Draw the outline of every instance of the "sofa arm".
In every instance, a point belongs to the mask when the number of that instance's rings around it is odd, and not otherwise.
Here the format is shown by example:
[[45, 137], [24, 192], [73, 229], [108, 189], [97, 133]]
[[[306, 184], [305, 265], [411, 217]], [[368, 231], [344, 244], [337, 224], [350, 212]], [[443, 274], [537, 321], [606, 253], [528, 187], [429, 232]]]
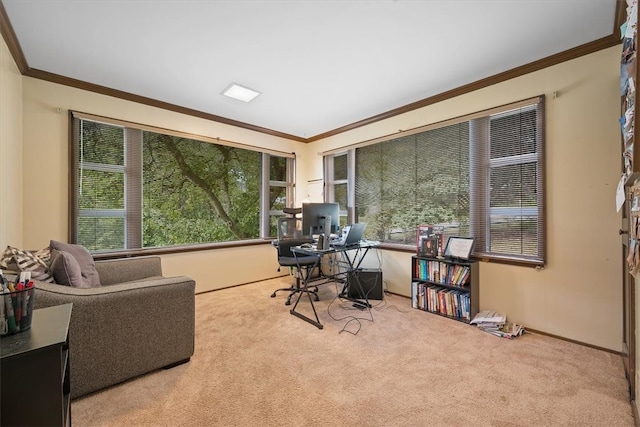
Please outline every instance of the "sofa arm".
[[154, 277], [162, 277], [161, 257], [155, 256], [142, 256], [144, 257], [123, 258], [108, 260], [98, 260], [95, 263], [100, 279], [101, 285], [109, 285], [139, 280]]
[[34, 309], [67, 303], [73, 304], [69, 335], [71, 362], [71, 396], [75, 398], [166, 366], [188, 360], [194, 352], [195, 318], [195, 283], [191, 278], [181, 276], [146, 280], [87, 289], [35, 281], [36, 292], [34, 302]]

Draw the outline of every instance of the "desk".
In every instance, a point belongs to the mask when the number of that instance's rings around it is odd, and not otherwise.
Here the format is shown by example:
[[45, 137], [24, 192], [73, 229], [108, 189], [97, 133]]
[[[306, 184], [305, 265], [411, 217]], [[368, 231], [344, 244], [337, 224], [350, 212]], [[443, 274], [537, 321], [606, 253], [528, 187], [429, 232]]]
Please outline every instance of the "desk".
[[[301, 273], [305, 270], [299, 265], [297, 266], [302, 278], [303, 292], [299, 293], [294, 306], [290, 309], [290, 313], [315, 326], [319, 329], [323, 329], [312, 299], [308, 290], [311, 280], [311, 274], [319, 264], [324, 256], [329, 255], [339, 256], [346, 270], [330, 275], [321, 274], [321, 279], [327, 280], [326, 283], [345, 277], [349, 273], [358, 269], [370, 249], [375, 248], [379, 246], [379, 242], [364, 240], [356, 244], [345, 247], [333, 247], [329, 249], [319, 250], [314, 247], [304, 247], [300, 246], [291, 248], [294, 256], [300, 255], [317, 257], [316, 264], [311, 268], [306, 268], [306, 274]], [[314, 318], [305, 315], [296, 310], [303, 294], [307, 295], [313, 312]], [[345, 298], [364, 305], [368, 308], [371, 308], [366, 297], [364, 302], [358, 299], [350, 298], [346, 292], [347, 288], [345, 281], [345, 285], [340, 293], [340, 297]], [[361, 286], [357, 280], [357, 286]]]

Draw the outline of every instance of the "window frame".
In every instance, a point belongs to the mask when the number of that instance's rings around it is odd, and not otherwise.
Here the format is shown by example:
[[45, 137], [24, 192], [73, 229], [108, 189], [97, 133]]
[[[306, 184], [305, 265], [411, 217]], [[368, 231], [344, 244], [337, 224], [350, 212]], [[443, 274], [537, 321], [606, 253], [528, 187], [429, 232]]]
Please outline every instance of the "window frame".
[[[271, 217], [275, 217], [277, 223], [277, 218], [285, 216], [284, 210], [272, 209], [268, 206], [270, 188], [275, 187], [285, 188], [285, 206], [289, 208], [294, 207], [295, 203], [295, 161], [296, 163], [295, 152], [293, 157], [286, 157], [286, 174], [285, 181], [275, 180], [271, 179], [270, 172], [270, 164], [271, 158], [275, 154], [263, 153], [262, 158], [263, 163], [262, 173], [263, 191], [261, 199], [261, 236], [267, 236], [271, 238], [276, 238], [277, 236], [270, 236], [271, 221]], [[265, 188], [264, 183], [267, 183]]]
[[[286, 188], [286, 206], [294, 206], [295, 172], [295, 153], [283, 152], [242, 143], [199, 135], [76, 111], [69, 111], [69, 216], [69, 242], [78, 243], [78, 221], [80, 217], [110, 216], [124, 218], [126, 231], [128, 221], [138, 222], [138, 237], [131, 236], [125, 231], [125, 249], [120, 249], [91, 252], [98, 259], [106, 259], [119, 257], [174, 253], [255, 245], [268, 243], [275, 237], [270, 235], [270, 216], [284, 215], [282, 211], [269, 210], [269, 192], [272, 186], [282, 187]], [[261, 153], [261, 173], [260, 200], [257, 207], [260, 211], [259, 238], [217, 242], [199, 243], [149, 248], [131, 246], [131, 239], [142, 241], [142, 222], [141, 215], [131, 215], [132, 209], [128, 208], [133, 203], [140, 203], [138, 210], [142, 211], [142, 186], [139, 192], [127, 190], [127, 179], [142, 179], [142, 156], [140, 151], [137, 156], [135, 144], [127, 144], [128, 135], [131, 131], [139, 133], [140, 137], [146, 131], [187, 138], [199, 142], [223, 145]], [[123, 173], [124, 177], [125, 205], [124, 209], [85, 209], [80, 216], [78, 170], [82, 166], [76, 136], [79, 132], [78, 125], [81, 119], [123, 128], [125, 141], [124, 147], [125, 155], [124, 165], [116, 165], [82, 162], [83, 169]], [[286, 158], [286, 181], [270, 181], [270, 156]]]
[[[423, 126], [370, 140], [359, 142], [340, 149], [325, 151], [323, 155], [327, 188], [325, 201], [332, 202], [334, 184], [339, 183], [333, 181], [332, 168], [333, 158], [347, 153], [351, 159], [348, 163], [348, 178], [349, 222], [355, 222], [355, 179], [356, 149], [362, 147], [387, 141], [459, 123], [486, 118], [488, 123], [492, 116], [505, 115], [523, 108], [537, 109], [536, 123], [537, 139], [536, 153], [490, 159], [487, 153], [487, 162], [483, 165], [470, 166], [470, 174], [475, 173], [481, 176], [480, 187], [470, 186], [470, 193], [483, 194], [479, 199], [483, 202], [487, 218], [478, 219], [469, 207], [469, 219], [477, 224], [470, 226], [476, 242], [471, 256], [475, 259], [485, 261], [527, 266], [542, 267], [546, 264], [546, 226], [544, 158], [545, 134], [545, 95], [535, 97]], [[486, 249], [486, 242], [490, 242], [490, 232], [491, 216], [501, 210], [507, 209], [519, 210], [511, 216], [522, 216], [523, 212], [531, 214], [530, 210], [535, 210], [535, 215], [543, 218], [537, 222], [537, 256], [494, 253]], [[537, 179], [536, 183], [537, 197], [537, 206], [530, 208], [495, 208], [490, 206], [491, 202], [489, 192], [491, 170], [502, 166], [529, 163], [536, 163]], [[415, 253], [415, 245], [383, 242], [381, 248]], [[488, 141], [484, 141], [482, 149], [488, 153], [489, 147]]]
[[[324, 202], [336, 202], [335, 197], [335, 186], [347, 184], [347, 209], [340, 209], [341, 223], [347, 224], [354, 221], [355, 215], [355, 150], [348, 150], [333, 154], [332, 156], [323, 156], [324, 175], [328, 177], [324, 198]], [[347, 167], [347, 178], [338, 180], [334, 179], [335, 174], [334, 161], [335, 157], [340, 157], [346, 155]]]

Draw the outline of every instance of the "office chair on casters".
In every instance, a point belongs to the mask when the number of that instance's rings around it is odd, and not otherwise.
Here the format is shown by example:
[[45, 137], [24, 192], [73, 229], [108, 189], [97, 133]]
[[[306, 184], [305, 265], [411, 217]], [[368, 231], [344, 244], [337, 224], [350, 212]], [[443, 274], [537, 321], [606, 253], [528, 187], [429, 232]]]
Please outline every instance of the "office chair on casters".
[[[310, 243], [314, 241], [310, 238], [293, 238], [287, 239], [279, 240], [277, 244], [279, 271], [281, 267], [288, 267], [294, 269], [295, 277], [295, 285], [285, 288], [281, 288], [274, 291], [270, 296], [275, 298], [278, 291], [286, 291], [290, 292], [284, 305], [290, 305], [292, 297], [300, 292], [305, 292], [304, 288], [301, 285], [303, 275], [307, 276], [313, 273], [310, 269], [319, 268], [318, 256], [307, 256], [295, 254], [291, 251], [291, 247], [299, 246], [305, 243]], [[314, 295], [313, 296], [315, 301], [319, 300], [317, 287], [312, 287], [305, 291]]]
[[302, 218], [298, 216], [302, 213], [302, 208], [284, 208], [283, 212], [289, 216], [278, 218], [277, 225], [277, 237], [278, 241], [285, 239], [299, 238], [297, 239], [303, 238], [302, 227]]
[[[294, 255], [290, 248], [306, 243], [313, 243], [313, 238], [303, 236], [301, 228], [301, 218], [297, 216], [302, 212], [302, 208], [286, 208], [282, 210], [289, 216], [278, 219], [277, 227], [278, 239], [273, 243], [277, 250], [278, 260], [279, 265], [278, 270], [282, 267], [288, 267], [294, 270], [296, 279], [295, 284], [289, 287], [275, 290], [271, 295], [272, 299], [280, 291], [287, 291], [290, 292], [284, 305], [290, 305], [292, 297], [299, 292], [304, 292], [301, 286], [302, 274], [312, 274], [307, 270], [317, 264], [317, 256], [310, 256]], [[316, 286], [306, 290], [313, 294], [316, 301], [319, 300]], [[298, 267], [303, 271], [299, 271]]]

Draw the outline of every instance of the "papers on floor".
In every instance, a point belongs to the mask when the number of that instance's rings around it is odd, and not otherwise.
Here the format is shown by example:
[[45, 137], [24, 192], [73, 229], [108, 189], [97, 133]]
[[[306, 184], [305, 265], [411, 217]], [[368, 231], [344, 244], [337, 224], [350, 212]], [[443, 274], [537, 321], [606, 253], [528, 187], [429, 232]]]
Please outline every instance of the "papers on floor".
[[483, 331], [490, 333], [494, 335], [511, 339], [521, 335], [524, 331], [524, 327], [520, 325], [511, 322], [507, 322], [506, 315], [489, 310], [485, 310], [478, 313], [470, 322], [470, 324], [474, 324]]

